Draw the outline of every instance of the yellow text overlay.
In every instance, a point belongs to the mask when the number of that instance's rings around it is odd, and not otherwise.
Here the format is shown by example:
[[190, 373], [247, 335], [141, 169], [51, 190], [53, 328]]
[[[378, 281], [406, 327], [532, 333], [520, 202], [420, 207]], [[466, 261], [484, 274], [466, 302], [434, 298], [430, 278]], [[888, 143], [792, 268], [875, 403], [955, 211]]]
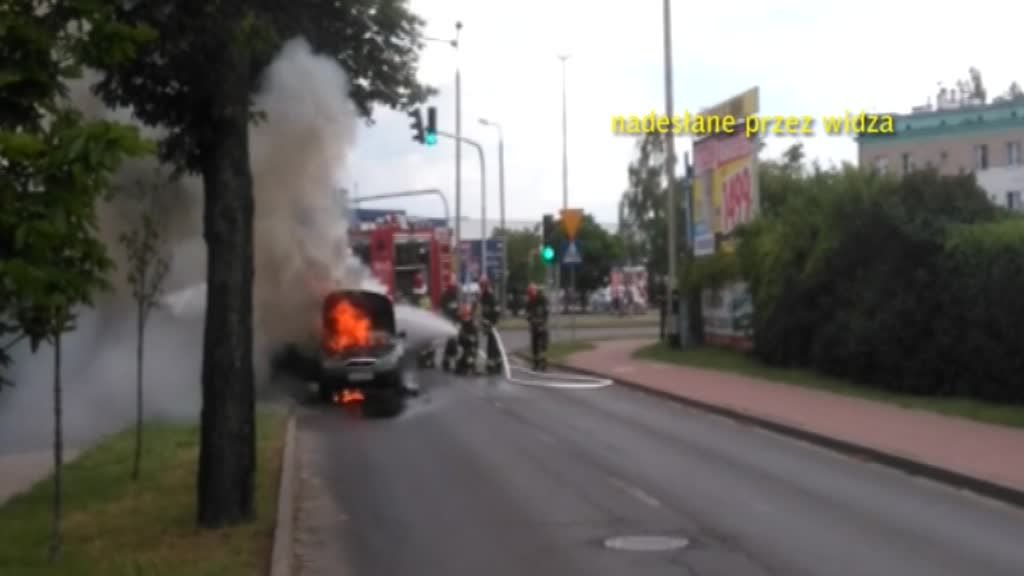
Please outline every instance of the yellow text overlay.
[[686, 113], [669, 117], [652, 112], [644, 116], [626, 116], [620, 115], [612, 117], [612, 131], [616, 134], [637, 135], [654, 133], [699, 136], [722, 134], [728, 135], [741, 133], [748, 137], [775, 135], [780, 136], [812, 136], [822, 127], [826, 135], [892, 134], [895, 130], [893, 117], [887, 114], [855, 113], [846, 112], [842, 115], [816, 117], [812, 116], [752, 115], [742, 120], [730, 115], [706, 115]]

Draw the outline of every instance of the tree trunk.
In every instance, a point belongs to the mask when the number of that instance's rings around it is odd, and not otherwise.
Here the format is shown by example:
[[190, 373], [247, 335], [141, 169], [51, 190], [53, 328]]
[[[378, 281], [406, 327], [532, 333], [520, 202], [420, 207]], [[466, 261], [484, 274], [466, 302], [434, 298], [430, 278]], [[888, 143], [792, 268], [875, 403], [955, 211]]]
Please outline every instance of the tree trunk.
[[52, 510], [52, 527], [50, 547], [50, 560], [54, 561], [58, 558], [61, 552], [62, 482], [62, 459], [63, 455], [62, 434], [61, 359], [61, 335], [57, 334], [54, 341], [54, 430], [54, 480]]
[[132, 479], [137, 481], [140, 475], [143, 433], [142, 429], [143, 421], [143, 387], [144, 361], [145, 301], [140, 298], [138, 303], [137, 318], [137, 348], [136, 352], [137, 368], [137, 391], [136, 414], [136, 430], [135, 449], [133, 465]]
[[201, 526], [215, 527], [242, 522], [252, 518], [255, 462], [252, 304], [253, 276], [253, 219], [254, 203], [248, 149], [248, 118], [249, 58], [244, 49], [236, 47], [219, 51], [211, 65], [216, 67], [221, 80], [208, 103], [208, 118], [199, 144], [205, 194], [204, 217], [204, 235], [208, 248], [207, 297], [202, 374], [203, 405], [201, 416], [201, 439], [198, 478], [197, 519]]

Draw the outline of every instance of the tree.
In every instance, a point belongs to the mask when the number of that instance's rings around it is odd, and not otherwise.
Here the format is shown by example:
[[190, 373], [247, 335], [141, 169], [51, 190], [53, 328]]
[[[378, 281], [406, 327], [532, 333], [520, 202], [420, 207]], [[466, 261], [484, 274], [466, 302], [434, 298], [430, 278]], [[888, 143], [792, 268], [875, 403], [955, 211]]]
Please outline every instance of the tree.
[[657, 134], [649, 134], [638, 142], [636, 157], [629, 167], [629, 186], [620, 199], [620, 234], [625, 245], [627, 259], [636, 264], [647, 264], [650, 271], [655, 274], [665, 274], [664, 234], [657, 233], [665, 229], [665, 197], [663, 183], [664, 138]]
[[313, 0], [242, 2], [238, 0], [169, 3], [163, 0], [121, 0], [114, 2], [118, 22], [128, 26], [142, 25], [161, 32], [159, 39], [144, 46], [138, 57], [124, 63], [96, 66], [105, 74], [96, 91], [109, 104], [131, 107], [141, 122], [166, 128], [168, 135], [161, 141], [160, 156], [182, 172], [200, 173], [204, 187], [204, 235], [208, 246], [207, 301], [202, 374], [203, 401], [197, 494], [197, 519], [202, 526], [214, 527], [246, 521], [253, 516], [253, 476], [255, 465], [252, 308], [253, 250], [253, 194], [248, 152], [248, 124], [261, 115], [252, 106], [252, 98], [267, 64], [286, 40], [303, 35], [317, 50], [336, 57], [350, 75], [350, 95], [363, 115], [369, 119], [374, 103], [401, 108], [423, 101], [430, 92], [416, 81], [417, 52], [421, 47], [422, 20], [410, 12], [404, 0], [318, 2]]
[[507, 232], [508, 275], [507, 288], [510, 294], [524, 292], [530, 282], [535, 282], [543, 279], [544, 269], [538, 253], [541, 240], [539, 232], [532, 230], [511, 230]]
[[[581, 254], [582, 263], [575, 266], [563, 265], [561, 271], [562, 284], [569, 288], [569, 281], [575, 273], [575, 285], [581, 304], [587, 302], [587, 296], [607, 283], [612, 267], [622, 263], [624, 256], [621, 243], [615, 240], [616, 236], [611, 234], [595, 221], [591, 214], [584, 214], [576, 238], [577, 247]], [[556, 223], [555, 246], [562, 246], [568, 242], [560, 219]]]
[[169, 268], [169, 257], [165, 255], [152, 204], [152, 196], [145, 197], [146, 190], [140, 185], [140, 191], [143, 195], [143, 201], [150, 200], [149, 205], [142, 211], [139, 225], [134, 229], [122, 235], [119, 239], [126, 252], [128, 264], [127, 277], [137, 308], [137, 339], [136, 360], [137, 364], [136, 385], [136, 433], [132, 475], [132, 480], [138, 480], [140, 473], [142, 445], [144, 351], [144, 340], [146, 324], [150, 313], [157, 303], [161, 288]]
[[[51, 343], [54, 351], [54, 481], [50, 559], [56, 559], [61, 551], [61, 525], [63, 502], [63, 460], [61, 335], [73, 329], [79, 307], [91, 304], [93, 294], [107, 285], [106, 274], [112, 264], [98, 235], [96, 204], [110, 192], [110, 177], [125, 157], [143, 155], [150, 150], [134, 128], [104, 121], [87, 121], [65, 100], [65, 82], [80, 76], [80, 64], [85, 57], [106, 63], [130, 55], [135, 45], [149, 37], [147, 31], [112, 24], [105, 4], [84, 0], [72, 0], [52, 5], [26, 0], [7, 3], [0, 15], [0, 59], [4, 65], [0, 86], [0, 164], [4, 168], [0, 173], [0, 335], [28, 341], [34, 353], [42, 343]], [[10, 346], [9, 342], [0, 347], [0, 363], [10, 362], [3, 350]]]

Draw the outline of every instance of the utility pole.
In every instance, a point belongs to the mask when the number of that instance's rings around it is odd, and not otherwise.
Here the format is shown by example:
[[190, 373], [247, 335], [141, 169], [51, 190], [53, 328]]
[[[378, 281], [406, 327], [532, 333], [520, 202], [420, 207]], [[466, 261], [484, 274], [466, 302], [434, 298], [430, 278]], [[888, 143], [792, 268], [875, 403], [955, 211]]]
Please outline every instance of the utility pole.
[[[568, 171], [567, 148], [567, 108], [566, 85], [566, 61], [570, 57], [567, 53], [558, 56], [561, 61], [562, 67], [562, 177], [563, 199], [563, 210], [568, 210]], [[561, 289], [561, 265], [555, 266], [555, 277], [556, 289]], [[562, 305], [564, 309], [566, 303], [563, 300]]]
[[499, 287], [500, 306], [503, 311], [507, 311], [507, 278], [508, 274], [507, 253], [507, 238], [506, 215], [503, 138], [503, 132], [501, 124], [482, 118], [479, 120], [482, 125], [495, 127], [498, 131], [499, 141], [499, 199], [500, 225], [502, 244], [502, 253], [501, 257], [502, 267], [502, 278]]
[[459, 39], [462, 27], [461, 21], [456, 21], [456, 37], [453, 44], [456, 50], [456, 110], [455, 129], [456, 149], [455, 187], [456, 192], [455, 225], [455, 249], [453, 253], [453, 259], [454, 273], [459, 280], [456, 284], [458, 292], [461, 293], [461, 286], [464, 281], [460, 273], [461, 239], [461, 142], [461, 59], [459, 53]]
[[[674, 134], [669, 130], [665, 136], [666, 153], [665, 170], [667, 185], [666, 203], [667, 229], [668, 272], [665, 284], [665, 304], [667, 308], [665, 312], [667, 327], [666, 333], [671, 347], [680, 344], [679, 323], [675, 316], [675, 297], [677, 286], [677, 266], [678, 246], [675, 174], [675, 157]], [[672, 66], [671, 17], [670, 0], [663, 0], [664, 49], [666, 114], [670, 120], [673, 116], [673, 81]], [[679, 308], [680, 312], [682, 308], [681, 302]]]
[[424, 37], [425, 40], [450, 44], [455, 49], [456, 57], [455, 88], [455, 131], [456, 147], [455, 170], [455, 199], [454, 240], [455, 246], [452, 256], [453, 273], [458, 280], [456, 284], [457, 290], [461, 292], [462, 276], [460, 272], [461, 238], [461, 115], [461, 62], [459, 54], [459, 44], [462, 25], [461, 21], [457, 21], [455, 25], [456, 29], [455, 39], [447, 40], [431, 37]]
[[563, 209], [568, 209], [568, 172], [567, 149], [567, 109], [566, 86], [566, 61], [570, 55], [559, 55], [562, 65], [562, 173], [563, 195]]

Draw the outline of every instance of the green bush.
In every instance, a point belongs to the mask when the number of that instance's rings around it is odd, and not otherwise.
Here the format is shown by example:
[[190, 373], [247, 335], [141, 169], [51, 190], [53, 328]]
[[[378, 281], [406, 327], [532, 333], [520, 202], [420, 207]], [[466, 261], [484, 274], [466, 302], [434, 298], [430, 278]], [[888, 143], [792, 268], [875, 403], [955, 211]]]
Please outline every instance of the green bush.
[[[1017, 295], [1024, 294], [1024, 224], [993, 207], [971, 176], [941, 177], [933, 172], [916, 173], [900, 181], [871, 175], [851, 167], [808, 174], [769, 165], [762, 177], [762, 218], [743, 230], [735, 269], [749, 282], [754, 300], [755, 354], [767, 363], [810, 367], [862, 383], [896, 391], [925, 394], [957, 394], [1001, 401], [1022, 401], [1022, 340], [1012, 332], [1024, 322], [1024, 306]], [[728, 264], [707, 262], [701, 280], [716, 279], [729, 272]]]

